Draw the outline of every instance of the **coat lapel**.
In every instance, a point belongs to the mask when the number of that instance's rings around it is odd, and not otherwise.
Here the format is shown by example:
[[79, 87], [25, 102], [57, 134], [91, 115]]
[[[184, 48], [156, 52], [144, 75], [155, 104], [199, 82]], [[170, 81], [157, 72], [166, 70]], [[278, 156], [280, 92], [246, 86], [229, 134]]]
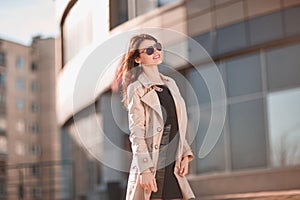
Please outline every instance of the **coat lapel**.
[[148, 105], [150, 107], [157, 112], [161, 119], [163, 119], [162, 114], [160, 102], [157, 94], [155, 90], [151, 88], [149, 92], [148, 92], [143, 96], [141, 97], [141, 101]]
[[141, 101], [142, 101], [147, 105], [157, 112], [161, 119], [162, 121], [163, 119], [162, 112], [160, 102], [157, 94], [155, 90], [151, 87], [154, 86], [154, 83], [150, 81], [147, 77], [144, 72], [143, 72], [139, 75], [138, 80], [146, 89], [146, 90], [145, 94], [141, 97]]

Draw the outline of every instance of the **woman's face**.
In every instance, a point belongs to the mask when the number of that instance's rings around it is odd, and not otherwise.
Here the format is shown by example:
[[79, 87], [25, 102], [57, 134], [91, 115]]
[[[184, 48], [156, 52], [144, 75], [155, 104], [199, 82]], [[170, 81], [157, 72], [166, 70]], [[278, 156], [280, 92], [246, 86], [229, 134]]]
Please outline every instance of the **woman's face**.
[[[152, 40], [146, 40], [142, 41], [139, 47], [139, 53], [140, 51], [139, 57], [137, 57], [135, 61], [138, 63], [142, 64], [144, 66], [150, 66], [157, 65], [161, 63], [162, 63], [162, 51], [157, 50], [156, 47], [156, 42]], [[149, 47], [154, 47], [154, 51], [152, 55], [148, 55], [146, 49]]]

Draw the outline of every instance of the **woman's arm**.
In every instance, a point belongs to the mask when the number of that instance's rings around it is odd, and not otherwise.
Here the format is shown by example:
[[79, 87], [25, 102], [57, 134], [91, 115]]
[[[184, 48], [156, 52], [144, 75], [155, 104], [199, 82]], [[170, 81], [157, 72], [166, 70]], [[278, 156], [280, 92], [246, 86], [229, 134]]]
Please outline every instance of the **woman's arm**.
[[138, 93], [139, 86], [136, 84], [130, 84], [127, 89], [128, 105], [128, 116], [129, 122], [130, 136], [129, 138], [131, 142], [131, 144], [133, 155], [133, 161], [138, 169], [139, 173], [143, 172], [147, 169], [154, 167], [152, 160], [148, 151], [147, 145], [145, 141], [145, 122], [144, 107], [140, 99], [140, 97]]
[[129, 101], [128, 104], [128, 108], [129, 128], [131, 133], [129, 138], [131, 142], [131, 144], [133, 155], [133, 161], [136, 165], [140, 174], [140, 183], [141, 187], [145, 189], [146, 191], [150, 192], [151, 190], [155, 192], [157, 191], [157, 187], [155, 178], [153, 174], [150, 170], [154, 166], [152, 160], [148, 151], [147, 145], [145, 141], [145, 122], [144, 107], [141, 102], [138, 93], [138, 88], [134, 87], [134, 85], [129, 85], [127, 92], [128, 97]]

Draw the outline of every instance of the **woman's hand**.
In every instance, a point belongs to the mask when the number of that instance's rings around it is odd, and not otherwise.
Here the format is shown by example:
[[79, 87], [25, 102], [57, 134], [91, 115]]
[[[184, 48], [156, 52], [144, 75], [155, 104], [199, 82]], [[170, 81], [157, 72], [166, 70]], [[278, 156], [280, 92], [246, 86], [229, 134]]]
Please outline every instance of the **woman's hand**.
[[147, 192], [154, 191], [152, 192], [157, 192], [157, 186], [155, 178], [152, 172], [148, 169], [141, 173], [140, 178], [140, 183], [141, 187], [145, 189]]
[[189, 161], [188, 156], [184, 156], [186, 157], [183, 157], [180, 163], [179, 175], [182, 177], [186, 175], [188, 173], [188, 169]]

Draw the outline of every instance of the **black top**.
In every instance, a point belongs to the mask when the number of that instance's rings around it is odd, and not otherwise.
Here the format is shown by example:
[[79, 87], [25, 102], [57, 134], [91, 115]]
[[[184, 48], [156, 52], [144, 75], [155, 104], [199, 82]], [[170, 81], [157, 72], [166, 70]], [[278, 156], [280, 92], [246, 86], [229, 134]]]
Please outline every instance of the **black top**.
[[182, 198], [182, 194], [177, 180], [174, 174], [174, 170], [179, 138], [178, 129], [178, 125], [176, 109], [175, 105], [174, 100], [170, 91], [166, 85], [156, 85], [160, 88], [160, 91], [156, 90], [160, 101], [163, 116], [164, 124], [164, 129], [161, 141], [156, 176], [158, 190], [155, 194], [153, 191], [151, 197], [156, 198], [170, 199], [177, 198]]

